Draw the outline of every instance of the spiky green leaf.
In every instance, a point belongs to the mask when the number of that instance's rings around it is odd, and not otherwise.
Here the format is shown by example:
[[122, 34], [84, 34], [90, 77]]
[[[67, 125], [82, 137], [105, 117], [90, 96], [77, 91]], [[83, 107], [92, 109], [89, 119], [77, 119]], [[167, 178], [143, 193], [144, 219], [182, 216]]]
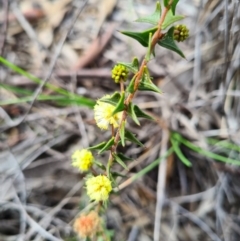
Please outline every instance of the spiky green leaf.
[[136, 20], [134, 21], [138, 22], [151, 23], [149, 24], [157, 25], [161, 15], [161, 7], [160, 2], [156, 2], [156, 7], [154, 13], [150, 15], [143, 17], [139, 18]]
[[112, 172], [112, 176], [115, 177], [126, 177], [126, 175], [124, 175], [118, 172]]
[[136, 105], [134, 107], [134, 111], [137, 117], [144, 118], [151, 120], [155, 120], [153, 117], [147, 114], [143, 111]]
[[175, 15], [175, 13], [176, 7], [179, 1], [180, 0], [173, 0], [173, 2], [171, 8], [174, 15]]
[[134, 92], [134, 87], [135, 83], [136, 75], [134, 75], [128, 86], [126, 90], [127, 92], [132, 93]]
[[114, 143], [114, 137], [112, 137], [105, 145], [98, 153], [101, 154], [106, 150], [109, 150], [112, 146]]
[[149, 37], [150, 32], [152, 35], [156, 32], [157, 28], [158, 27], [153, 27], [155, 28], [148, 29], [142, 32], [137, 32], [125, 31], [121, 31], [121, 33], [132, 38], [136, 40], [145, 47], [148, 47]]
[[124, 92], [120, 94], [122, 95], [121, 96], [115, 108], [112, 113], [112, 115], [114, 115], [119, 112], [123, 111], [125, 107], [124, 103], [125, 99], [125, 92]]
[[141, 82], [139, 84], [138, 89], [144, 91], [152, 91], [157, 93], [161, 93], [161, 91], [151, 80], [151, 78], [147, 69], [148, 68], [145, 68], [143, 76]]
[[135, 74], [138, 72], [139, 68], [139, 62], [137, 58], [135, 57], [134, 57], [132, 62], [130, 63], [122, 62], [118, 62], [118, 64], [120, 64], [124, 66], [129, 69], [129, 70]]
[[124, 169], [128, 170], [128, 167], [126, 165], [121, 159], [118, 154], [114, 154], [114, 158]]
[[154, 57], [155, 55], [154, 51], [152, 52], [151, 45], [152, 37], [152, 33], [150, 33], [149, 36], [149, 41], [147, 51], [146, 57], [145, 58], [148, 63], [151, 57], [151, 55], [153, 52]]
[[123, 121], [121, 126], [120, 130], [119, 134], [120, 133], [121, 142], [122, 146], [125, 146], [125, 127], [126, 121]]
[[158, 43], [159, 45], [163, 47], [171, 50], [177, 53], [182, 57], [185, 58], [185, 57], [181, 50], [179, 49], [174, 40], [173, 33], [174, 35], [174, 27], [171, 27], [166, 34]]
[[124, 155], [123, 153], [118, 153], [118, 155], [121, 159], [123, 161], [132, 161], [133, 159]]
[[169, 3], [169, 0], [164, 0], [164, 6], [167, 7]]
[[86, 148], [89, 150], [99, 150], [103, 148], [106, 144], [106, 142], [102, 142], [94, 146], [93, 146]]
[[106, 171], [106, 167], [100, 162], [96, 160], [94, 160], [94, 164], [95, 164], [100, 168], [105, 171]]
[[110, 98], [104, 97], [106, 98], [101, 98], [100, 101], [103, 102], [110, 104], [114, 106], [116, 106], [118, 103], [121, 97], [121, 94], [119, 92], [115, 92]]
[[130, 103], [129, 106], [128, 111], [127, 111], [130, 116], [137, 125], [140, 125], [140, 123], [135, 112], [134, 107], [135, 105], [132, 103]]
[[164, 30], [165, 29], [172, 24], [185, 18], [183, 15], [174, 15], [172, 11], [168, 11], [168, 12], [164, 21], [162, 25], [162, 29]]
[[134, 134], [127, 130], [125, 130], [125, 139], [130, 141], [143, 147], [144, 145], [136, 138]]

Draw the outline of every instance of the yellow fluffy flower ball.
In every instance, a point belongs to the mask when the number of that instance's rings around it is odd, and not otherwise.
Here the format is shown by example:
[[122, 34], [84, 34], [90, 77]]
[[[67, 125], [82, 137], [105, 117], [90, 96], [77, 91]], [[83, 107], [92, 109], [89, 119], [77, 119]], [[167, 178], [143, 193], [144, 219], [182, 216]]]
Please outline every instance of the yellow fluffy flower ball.
[[[107, 130], [109, 126], [109, 124], [113, 125], [114, 128], [116, 128], [120, 125], [119, 124], [121, 118], [122, 112], [116, 113], [118, 114], [112, 115], [112, 114], [115, 108], [113, 105], [103, 102], [99, 99], [94, 107], [94, 116], [96, 123], [99, 128], [103, 130]], [[112, 96], [108, 95], [106, 95], [101, 99], [105, 98], [109, 98]]]
[[102, 175], [99, 175], [95, 177], [91, 177], [87, 179], [86, 184], [87, 193], [91, 200], [98, 201], [105, 201], [107, 200], [112, 189], [111, 182], [107, 177]]
[[128, 71], [126, 67], [120, 64], [117, 64], [117, 66], [116, 64], [112, 70], [112, 78], [114, 79], [115, 83], [119, 83], [121, 81], [119, 80], [126, 81], [127, 79]]
[[77, 168], [81, 171], [88, 171], [91, 166], [92, 166], [94, 158], [91, 152], [86, 149], [81, 149], [83, 150], [76, 150], [72, 155], [72, 166], [73, 166]]

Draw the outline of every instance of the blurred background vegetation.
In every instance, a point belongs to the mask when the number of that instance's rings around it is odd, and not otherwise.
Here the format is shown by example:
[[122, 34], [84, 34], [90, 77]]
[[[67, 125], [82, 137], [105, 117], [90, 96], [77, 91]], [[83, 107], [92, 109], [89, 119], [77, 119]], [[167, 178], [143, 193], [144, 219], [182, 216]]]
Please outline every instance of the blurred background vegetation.
[[[0, 180], [0, 240], [74, 240], [72, 223], [77, 214], [88, 204], [88, 198], [82, 193], [84, 176], [71, 167], [70, 156], [74, 150], [104, 141], [111, 134], [99, 130], [94, 124], [92, 108], [96, 100], [105, 94], [113, 92], [119, 88], [111, 79], [111, 69], [117, 61], [130, 62], [134, 56], [142, 59], [146, 50], [137, 42], [120, 34], [117, 30], [142, 30], [146, 25], [132, 22], [137, 18], [154, 12], [156, 0], [91, 0], [87, 1], [71, 0], [30, 0], [20, 1], [1, 0], [0, 5]], [[152, 93], [138, 93], [134, 101], [143, 109], [158, 118], [158, 123], [142, 120], [140, 128], [129, 120], [129, 127], [145, 146], [141, 147], [129, 143], [121, 152], [133, 158], [133, 162], [128, 163], [129, 173], [124, 173], [128, 177], [138, 174], [147, 167], [147, 173], [112, 197], [105, 218], [108, 230], [112, 230], [113, 240], [144, 241], [153, 240], [153, 233], [159, 233], [159, 240], [180, 241], [206, 240], [223, 241], [240, 241], [240, 128], [240, 13], [239, 0], [179, 0], [177, 13], [187, 16], [183, 22], [190, 30], [190, 38], [179, 45], [186, 56], [186, 60], [163, 48], [157, 48], [156, 57], [150, 62], [149, 67], [154, 82], [163, 92], [162, 96]], [[150, 165], [169, 148], [173, 150], [159, 166]], [[167, 147], [163, 145], [164, 141], [164, 132], [166, 128], [170, 134]], [[99, 161], [106, 162], [106, 156], [100, 155]]]

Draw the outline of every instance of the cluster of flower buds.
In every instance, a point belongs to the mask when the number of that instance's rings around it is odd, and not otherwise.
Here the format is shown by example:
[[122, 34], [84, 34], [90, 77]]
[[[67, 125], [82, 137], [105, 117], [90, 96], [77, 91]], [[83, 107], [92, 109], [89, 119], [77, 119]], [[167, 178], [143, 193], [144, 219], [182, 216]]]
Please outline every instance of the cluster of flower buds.
[[189, 29], [185, 26], [187, 25], [181, 25], [183, 24], [175, 26], [174, 33], [174, 39], [179, 42], [183, 42], [185, 40], [189, 37]]
[[120, 64], [116, 65], [115, 66], [112, 70], [112, 78], [114, 79], [115, 83], [119, 83], [121, 81], [126, 81], [127, 79], [128, 71], [126, 67]]

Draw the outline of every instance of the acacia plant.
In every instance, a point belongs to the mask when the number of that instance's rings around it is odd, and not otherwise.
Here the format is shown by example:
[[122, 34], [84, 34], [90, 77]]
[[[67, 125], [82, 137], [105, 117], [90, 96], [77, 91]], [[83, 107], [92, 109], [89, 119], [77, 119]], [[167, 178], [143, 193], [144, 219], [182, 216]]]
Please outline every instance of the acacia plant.
[[[113, 164], [117, 163], [127, 170], [126, 162], [132, 159], [117, 151], [119, 145], [124, 147], [127, 140], [142, 146], [144, 145], [126, 128], [127, 118], [131, 118], [138, 125], [140, 125], [139, 118], [154, 119], [139, 108], [133, 101], [137, 91], [151, 91], [161, 93], [160, 89], [152, 82], [148, 67], [148, 63], [155, 55], [155, 49], [157, 45], [168, 49], [175, 52], [184, 58], [184, 55], [175, 42], [183, 41], [188, 37], [189, 32], [185, 25], [173, 25], [178, 21], [182, 20], [185, 16], [175, 14], [176, 7], [179, 0], [164, 0], [162, 5], [157, 1], [155, 10], [153, 14], [137, 19], [137, 22], [149, 23], [154, 26], [141, 32], [121, 31], [121, 33], [130, 37], [136, 40], [146, 48], [146, 55], [140, 64], [138, 58], [134, 57], [131, 63], [120, 62], [116, 64], [112, 70], [112, 77], [116, 83], [120, 84], [120, 90], [110, 95], [105, 95], [97, 101], [94, 110], [94, 116], [97, 126], [104, 131], [111, 131], [111, 138], [104, 142], [88, 148], [75, 151], [72, 156], [72, 165], [81, 171], [87, 173], [86, 180], [86, 191], [91, 201], [94, 201], [91, 211], [84, 213], [77, 217], [74, 224], [74, 228], [79, 236], [87, 240], [109, 240], [104, 229], [103, 222], [100, 217], [100, 213], [106, 210], [108, 199], [113, 190], [117, 190], [118, 184], [116, 178], [123, 175], [113, 170]], [[109, 153], [107, 164], [102, 163], [96, 160], [92, 152], [97, 150], [99, 155], [105, 152]], [[133, 77], [129, 81], [129, 75]]]

